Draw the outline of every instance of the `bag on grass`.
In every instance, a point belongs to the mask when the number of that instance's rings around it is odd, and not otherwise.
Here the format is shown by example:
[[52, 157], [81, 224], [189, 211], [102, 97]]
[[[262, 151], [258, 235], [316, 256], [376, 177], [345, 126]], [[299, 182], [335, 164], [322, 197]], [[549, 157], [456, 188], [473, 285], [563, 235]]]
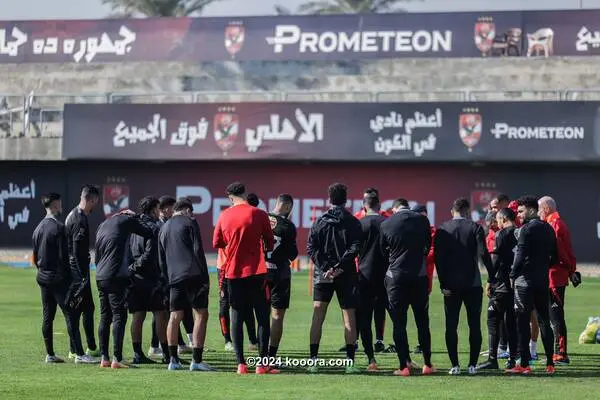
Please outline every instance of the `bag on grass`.
[[586, 327], [579, 337], [579, 344], [590, 344], [597, 343], [597, 339], [599, 339], [598, 333], [600, 333], [600, 317], [589, 317]]

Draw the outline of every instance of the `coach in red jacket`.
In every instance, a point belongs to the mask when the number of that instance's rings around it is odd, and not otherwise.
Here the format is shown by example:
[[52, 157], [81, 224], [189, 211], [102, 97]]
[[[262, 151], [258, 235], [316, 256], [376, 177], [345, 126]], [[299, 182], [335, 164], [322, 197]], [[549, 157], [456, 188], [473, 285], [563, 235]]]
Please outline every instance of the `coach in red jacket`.
[[564, 314], [564, 308], [565, 290], [576, 271], [576, 260], [573, 252], [569, 229], [558, 213], [555, 200], [548, 196], [544, 196], [539, 201], [539, 215], [541, 219], [547, 222], [551, 225], [555, 232], [557, 240], [558, 256], [558, 263], [550, 267], [549, 274], [550, 299], [551, 303], [550, 312], [551, 323], [555, 334], [555, 349], [554, 360], [556, 364], [570, 364], [567, 352], [567, 329]]

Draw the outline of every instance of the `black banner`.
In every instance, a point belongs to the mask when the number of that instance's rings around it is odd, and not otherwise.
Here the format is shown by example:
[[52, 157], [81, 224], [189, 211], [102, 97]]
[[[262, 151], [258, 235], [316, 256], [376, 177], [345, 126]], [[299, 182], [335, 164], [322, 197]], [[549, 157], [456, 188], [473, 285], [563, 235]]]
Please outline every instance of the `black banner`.
[[219, 104], [71, 104], [65, 105], [63, 149], [63, 157], [69, 159], [176, 160], [234, 160], [257, 159], [359, 161], [539, 161], [554, 162], [598, 160], [600, 156], [600, 102], [496, 102], [462, 103], [443, 102], [439, 103], [253, 103]]

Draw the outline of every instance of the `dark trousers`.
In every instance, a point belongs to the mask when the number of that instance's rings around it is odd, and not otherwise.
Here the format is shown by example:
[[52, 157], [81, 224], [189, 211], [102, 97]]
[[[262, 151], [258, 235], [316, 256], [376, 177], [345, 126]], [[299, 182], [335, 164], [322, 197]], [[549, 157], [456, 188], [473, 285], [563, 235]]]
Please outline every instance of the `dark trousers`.
[[77, 325], [77, 330], [73, 329], [77, 321], [73, 317], [73, 313], [65, 308], [65, 302], [68, 289], [68, 285], [63, 283], [53, 284], [47, 284], [39, 283], [41, 291], [41, 296], [43, 313], [42, 322], [42, 334], [46, 349], [48, 355], [54, 356], [53, 337], [53, 323], [56, 315], [57, 307], [60, 307], [65, 319], [70, 342], [73, 346], [76, 354], [83, 355], [83, 350], [80, 332]]
[[537, 317], [543, 344], [547, 359], [547, 365], [553, 365], [554, 341], [554, 336], [549, 319], [549, 290], [545, 287], [536, 288], [515, 286], [515, 309], [517, 320], [518, 344], [518, 348], [521, 358], [521, 366], [528, 367], [531, 357], [529, 343], [531, 338], [530, 323], [530, 317], [532, 310], [536, 310]]
[[[73, 327], [75, 329], [79, 332], [80, 321], [82, 321], [83, 326], [86, 338], [87, 347], [92, 350], [96, 350], [95, 331], [94, 319], [95, 307], [91, 287], [89, 283], [82, 293], [83, 299], [80, 308], [71, 312], [74, 320]], [[70, 343], [71, 352], [78, 354], [77, 344], [72, 341]]]
[[445, 325], [445, 340], [448, 353], [452, 366], [459, 366], [458, 351], [458, 332], [457, 332], [462, 304], [466, 308], [469, 331], [469, 337], [470, 353], [469, 366], [476, 366], [481, 348], [482, 342], [481, 324], [480, 321], [482, 308], [483, 292], [483, 287], [473, 287], [465, 289], [454, 291], [444, 295]]
[[497, 359], [497, 351], [502, 333], [503, 326], [506, 332], [505, 337], [509, 347], [510, 353], [510, 358], [514, 360], [517, 355], [518, 339], [516, 325], [516, 319], [514, 311], [514, 295], [511, 290], [510, 292], [499, 292], [493, 293], [489, 301], [488, 310], [488, 317], [487, 322], [488, 328], [489, 350], [489, 359]]
[[228, 279], [227, 284], [229, 292], [229, 298], [231, 306], [231, 334], [238, 364], [245, 364], [245, 360], [243, 350], [243, 324], [251, 316], [253, 311], [256, 316], [258, 328], [258, 344], [260, 357], [266, 357], [268, 352], [270, 333], [270, 308], [268, 296], [268, 292], [264, 275], [258, 275], [245, 278], [235, 279]]
[[[226, 343], [232, 341], [231, 334], [231, 322], [230, 309], [231, 307], [229, 299], [229, 292], [226, 278], [221, 276], [223, 270], [219, 270], [220, 293], [219, 300], [219, 321], [222, 334]], [[257, 337], [254, 311], [247, 314], [245, 322], [250, 344], [257, 344], [258, 340]]]
[[377, 296], [375, 301], [374, 314], [375, 336], [377, 341], [383, 341], [384, 337], [386, 318], [386, 313], [388, 305], [387, 294], [384, 289]]
[[369, 362], [374, 358], [373, 339], [372, 325], [374, 313], [377, 303], [377, 284], [361, 276], [359, 278], [359, 302], [357, 310], [357, 316], [358, 328], [364, 351], [368, 358]]
[[429, 305], [428, 284], [427, 277], [422, 277], [411, 279], [393, 279], [386, 276], [385, 283], [388, 295], [389, 307], [389, 311], [393, 324], [393, 333], [394, 341], [400, 365], [400, 369], [406, 369], [409, 357], [409, 346], [406, 325], [409, 305], [412, 309], [417, 327], [419, 342], [423, 352], [425, 365], [431, 366], [431, 339], [428, 310]]
[[115, 279], [97, 282], [100, 300], [100, 317], [99, 332], [100, 348], [103, 358], [109, 360], [109, 350], [110, 328], [112, 322], [113, 340], [113, 354], [116, 361], [122, 361], [123, 342], [127, 320], [127, 289], [129, 283], [127, 279]]
[[565, 302], [565, 293], [566, 287], [550, 288], [550, 304], [549, 315], [555, 339], [554, 353], [564, 356], [567, 356], [567, 328], [565, 318], [564, 306]]

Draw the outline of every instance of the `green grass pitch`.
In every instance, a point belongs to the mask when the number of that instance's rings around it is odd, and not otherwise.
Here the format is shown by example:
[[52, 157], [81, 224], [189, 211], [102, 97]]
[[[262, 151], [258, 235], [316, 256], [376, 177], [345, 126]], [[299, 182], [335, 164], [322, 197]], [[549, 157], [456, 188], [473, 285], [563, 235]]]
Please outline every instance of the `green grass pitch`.
[[[342, 370], [328, 369], [318, 375], [310, 375], [301, 369], [287, 369], [281, 375], [263, 376], [236, 376], [234, 354], [223, 351], [223, 341], [219, 330], [216, 279], [212, 275], [209, 330], [205, 360], [220, 371], [215, 373], [168, 372], [163, 365], [149, 366], [134, 370], [102, 370], [96, 366], [71, 364], [47, 365], [42, 362], [45, 356], [41, 336], [41, 303], [33, 269], [13, 269], [2, 267], [0, 274], [0, 399], [184, 399], [233, 398], [256, 399], [380, 399], [385, 398], [434, 399], [573, 399], [596, 398], [600, 390], [600, 345], [577, 345], [577, 339], [589, 316], [600, 316], [600, 279], [586, 279], [580, 288], [567, 290], [567, 310], [572, 366], [559, 367], [556, 376], [543, 376], [542, 365], [538, 365], [532, 377], [508, 377], [499, 372], [474, 376], [448, 376], [449, 361], [445, 352], [443, 311], [440, 292], [436, 287], [431, 297], [430, 313], [434, 355], [432, 360], [439, 373], [430, 377], [415, 376], [408, 378], [395, 377], [390, 374], [398, 366], [396, 356], [391, 354], [378, 355], [378, 361], [383, 371], [377, 374], [345, 375]], [[308, 352], [308, 334], [311, 318], [311, 300], [308, 294], [308, 277], [305, 272], [293, 275], [292, 304], [288, 313], [280, 352], [282, 356], [305, 358]], [[321, 358], [342, 357], [336, 350], [344, 343], [340, 311], [334, 299], [328, 314], [321, 345]], [[65, 357], [68, 350], [64, 321], [59, 312], [55, 325], [55, 349], [58, 355]], [[465, 368], [467, 360], [467, 331], [463, 312], [460, 333], [461, 362]], [[417, 343], [414, 325], [409, 316], [409, 334], [411, 349]], [[130, 360], [132, 353], [128, 330], [125, 342], [125, 357]], [[366, 368], [366, 358], [360, 350], [357, 354], [357, 365]], [[150, 336], [148, 322], [145, 327], [144, 348], [148, 348]], [[482, 316], [484, 331], [484, 351], [487, 345], [484, 304]], [[385, 343], [391, 343], [391, 324], [388, 320]], [[415, 361], [422, 363], [421, 356], [413, 356]], [[541, 342], [538, 349], [542, 353]]]

